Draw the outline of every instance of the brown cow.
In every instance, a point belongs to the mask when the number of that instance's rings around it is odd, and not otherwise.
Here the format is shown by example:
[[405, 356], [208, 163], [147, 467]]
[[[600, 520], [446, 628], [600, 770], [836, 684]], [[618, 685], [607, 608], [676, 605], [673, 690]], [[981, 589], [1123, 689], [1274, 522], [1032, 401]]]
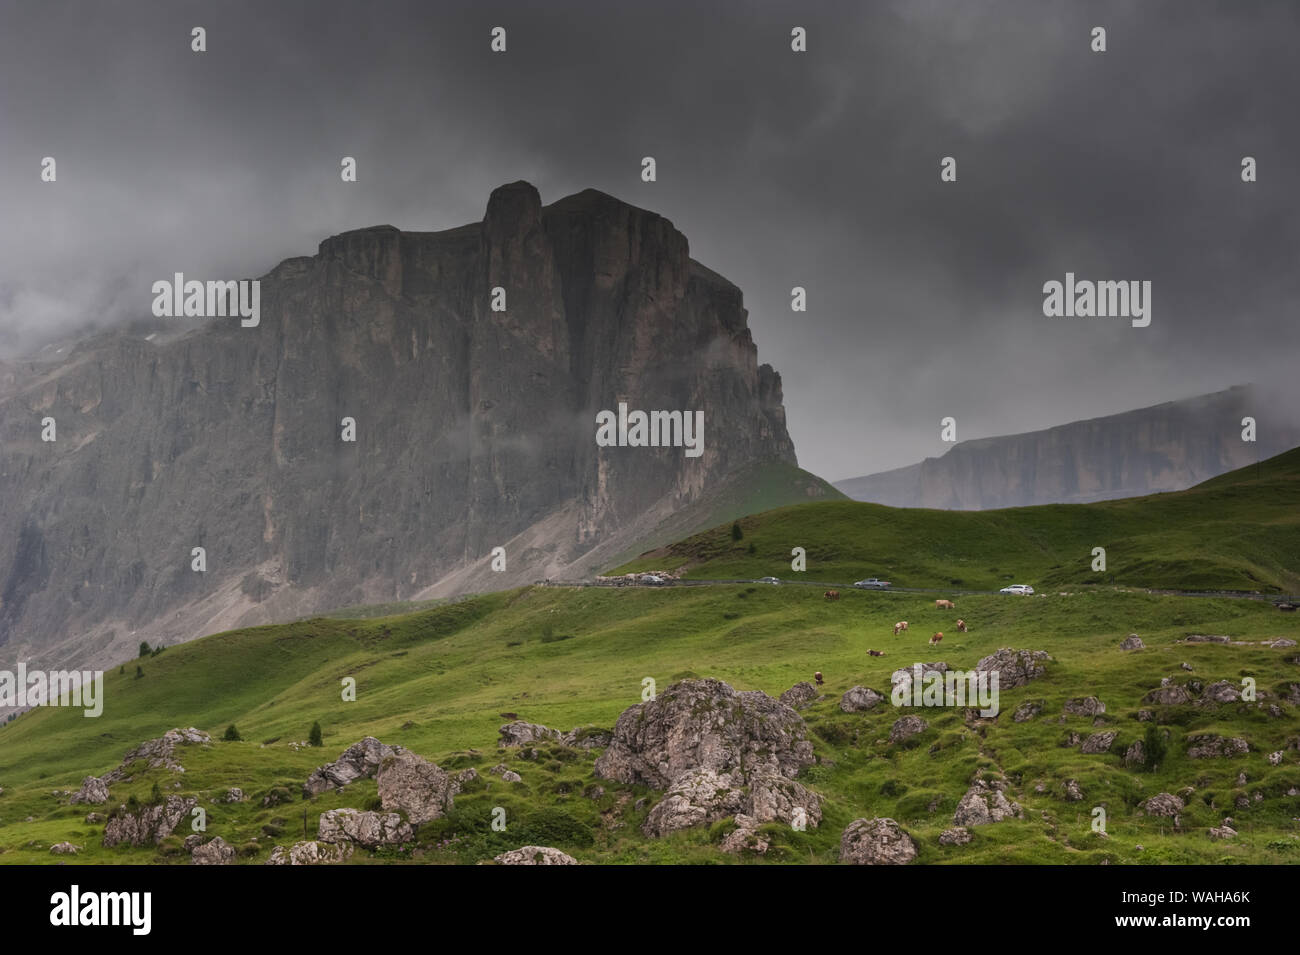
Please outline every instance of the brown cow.
[[894, 626], [894, 636], [898, 635], [902, 631], [906, 631], [909, 626], [907, 621], [899, 621]]
[[955, 605], [952, 601], [944, 599], [936, 600], [936, 609], [955, 609]]
[[885, 655], [885, 652], [872, 649], [868, 649], [868, 654], [871, 656], [876, 657]]
[[929, 643], [931, 645], [936, 645], [942, 640], [944, 636], [942, 632], [937, 632], [930, 638]]
[[956, 623], [956, 627], [957, 631], [965, 633], [968, 629], [966, 623], [963, 619], [959, 618]]
[[824, 593], [824, 597], [829, 600], [836, 600], [840, 599], [840, 593], [836, 590], [829, 590]]

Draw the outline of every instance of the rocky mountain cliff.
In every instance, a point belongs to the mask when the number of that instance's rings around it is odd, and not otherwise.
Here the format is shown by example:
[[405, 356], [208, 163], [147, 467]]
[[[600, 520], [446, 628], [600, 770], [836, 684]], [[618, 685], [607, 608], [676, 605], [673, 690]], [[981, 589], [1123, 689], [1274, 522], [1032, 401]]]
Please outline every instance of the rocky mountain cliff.
[[[1300, 444], [1300, 429], [1276, 419], [1276, 402], [1261, 402], [1251, 386], [1239, 386], [1217, 393], [1171, 402], [1116, 415], [1076, 422], [1041, 431], [960, 442], [942, 456], [899, 469], [837, 482], [835, 487], [854, 499], [892, 506], [974, 510], [1053, 503], [1087, 502], [1184, 489], [1223, 473], [1272, 456]], [[1241, 439], [1243, 417], [1257, 418], [1257, 441], [1249, 444]]]
[[[261, 279], [261, 324], [245, 329], [236, 318], [205, 319], [195, 328], [165, 319], [96, 336], [51, 357], [0, 366], [0, 667], [19, 659], [84, 668], [132, 655], [139, 640], [168, 644], [216, 631], [357, 604], [409, 599], [581, 572], [636, 545], [667, 518], [729, 519], [724, 500], [731, 484], [777, 483], [777, 503], [838, 494], [798, 468], [784, 420], [780, 376], [757, 360], [740, 289], [690, 258], [686, 238], [666, 219], [590, 189], [543, 208], [536, 188], [520, 181], [493, 191], [483, 222], [437, 233], [412, 233], [381, 225], [328, 238], [314, 256], [287, 260]], [[680, 447], [597, 447], [595, 415], [621, 401], [631, 409], [704, 411], [703, 454], [688, 458]], [[506, 572], [489, 569], [493, 547], [506, 548]], [[41, 441], [43, 418], [56, 419], [56, 441]], [[356, 421], [356, 442], [341, 441], [343, 418]], [[191, 569], [194, 547], [206, 550], [206, 572]], [[505, 311], [491, 308], [492, 288], [505, 289]]]

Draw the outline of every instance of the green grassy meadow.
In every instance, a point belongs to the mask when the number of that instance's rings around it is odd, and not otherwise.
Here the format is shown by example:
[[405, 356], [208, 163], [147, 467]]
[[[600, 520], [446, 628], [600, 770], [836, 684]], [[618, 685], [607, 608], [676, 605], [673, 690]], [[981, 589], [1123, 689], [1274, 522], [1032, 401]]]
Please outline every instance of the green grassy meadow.
[[[1300, 650], [1262, 645], [1264, 640], [1300, 638], [1300, 617], [1263, 600], [1152, 595], [1131, 588], [1197, 581], [1225, 588], [1250, 578], [1259, 587], [1291, 587], [1299, 564], [1295, 528], [1300, 458], [1295, 451], [1253, 473], [1177, 494], [1117, 503], [968, 514], [888, 509], [835, 501], [785, 508], [744, 519], [742, 540], [732, 541], [729, 524], [641, 560], [648, 567], [679, 556], [697, 577], [787, 575], [790, 547], [808, 548], [808, 577], [846, 580], [869, 572], [924, 586], [936, 572], [972, 588], [1022, 580], [1038, 586], [1041, 596], [959, 595], [955, 611], [937, 611], [932, 595], [847, 591], [833, 603], [812, 587], [733, 585], [651, 588], [528, 587], [389, 616], [315, 619], [217, 634], [107, 672], [104, 713], [94, 720], [69, 707], [32, 709], [0, 730], [0, 863], [50, 863], [50, 845], [66, 840], [83, 847], [76, 863], [188, 864], [185, 823], [157, 848], [102, 847], [102, 824], [85, 823], [85, 814], [160, 791], [196, 797], [208, 816], [207, 830], [239, 848], [241, 863], [265, 863], [272, 847], [314, 838], [318, 814], [333, 807], [378, 808], [373, 779], [306, 801], [300, 791], [307, 775], [365, 735], [402, 745], [452, 771], [474, 766], [482, 777], [458, 796], [451, 814], [422, 827], [410, 845], [356, 854], [354, 862], [472, 863], [525, 844], [553, 845], [588, 863], [828, 863], [836, 861], [840, 832], [855, 817], [892, 816], [918, 841], [918, 863], [1291, 863], [1299, 860], [1300, 738], [1294, 687], [1300, 683]], [[763, 828], [773, 847], [764, 858], [735, 857], [717, 849], [732, 821], [652, 839], [639, 830], [658, 793], [594, 777], [595, 752], [542, 745], [533, 760], [497, 748], [497, 730], [509, 713], [562, 730], [584, 725], [610, 728], [651, 677], [659, 690], [684, 677], [713, 677], [775, 695], [816, 672], [825, 674], [824, 697], [803, 710], [818, 760], [799, 779], [824, 797], [822, 826], [801, 833], [776, 823]], [[840, 695], [858, 683], [887, 693], [891, 671], [918, 661], [942, 660], [961, 670], [1001, 647], [1048, 651], [1053, 658], [1045, 677], [1002, 693], [997, 721], [968, 725], [954, 709], [839, 711]], [[188, 725], [212, 734], [211, 745], [177, 747], [184, 774], [158, 768], [113, 786], [109, 806], [67, 805], [83, 776], [107, 773], [139, 742]], [[973, 777], [1004, 776], [1026, 817], [974, 828], [970, 845], [940, 848], [937, 841]], [[1258, 702], [1154, 707], [1141, 701], [1163, 678], [1257, 682]], [[1121, 755], [1151, 724], [1135, 718], [1144, 705], [1168, 740], [1168, 754], [1153, 772], [1124, 767]], [[1185, 739], [1202, 731], [1247, 738], [1251, 752], [1233, 758], [1192, 760]], [[1192, 786], [1181, 833], [1136, 809], [1143, 798]], [[1054, 579], [1086, 581], [1092, 545], [1104, 545], [1125, 587], [1052, 585]], [[1110, 753], [1089, 755], [1063, 743], [1068, 733], [1119, 732]], [[897, 746], [886, 742], [893, 720], [910, 712], [929, 720], [929, 729]], [[1061, 715], [1067, 698], [1097, 694], [1107, 707], [1099, 719]], [[1024, 701], [1041, 701], [1042, 716], [1016, 724], [1011, 713]], [[1183, 643], [1188, 634], [1222, 634], [1247, 644]], [[1230, 815], [1240, 835], [1220, 842], [1207, 833]], [[524, 778], [510, 785], [487, 771], [502, 761]], [[1107, 810], [1107, 837], [1090, 831], [1095, 806]], [[235, 785], [249, 798], [230, 806], [214, 800]], [[1147, 649], [1120, 652], [1118, 643], [1134, 631]], [[323, 747], [303, 746], [315, 721], [323, 728]], [[357, 700], [342, 700], [343, 678], [356, 678]], [[506, 809], [505, 832], [490, 827], [494, 807]], [[1076, 780], [1084, 799], [1066, 801], [1065, 781]], [[905, 618], [912, 629], [894, 637], [891, 625]], [[940, 629], [947, 636], [939, 649], [925, 644]], [[220, 740], [232, 723], [244, 741]], [[955, 632], [957, 615], [972, 632]]]

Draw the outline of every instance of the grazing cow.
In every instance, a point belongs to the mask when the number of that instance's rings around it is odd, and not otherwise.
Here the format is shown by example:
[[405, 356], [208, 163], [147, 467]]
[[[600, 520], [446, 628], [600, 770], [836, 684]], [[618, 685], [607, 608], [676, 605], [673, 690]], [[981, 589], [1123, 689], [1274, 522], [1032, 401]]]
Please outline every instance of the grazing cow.
[[930, 638], [929, 643], [931, 646], [938, 644], [942, 640], [944, 636], [942, 632], [937, 632]]
[[876, 657], [885, 655], [884, 651], [880, 651], [872, 649], [869, 649], [867, 653], [871, 656]]
[[897, 636], [902, 631], [906, 631], [909, 626], [907, 621], [899, 621], [894, 626], [894, 635]]
[[840, 599], [840, 593], [836, 590], [829, 590], [824, 593], [824, 597], [829, 600], [836, 600]]
[[817, 686], [822, 686], [824, 681], [823, 679], [823, 675], [820, 671], [816, 671], [814, 675], [815, 681]]
[[959, 618], [956, 623], [956, 628], [958, 632], [967, 632], [967, 627], [966, 623], [963, 619]]
[[936, 600], [936, 609], [948, 609], [950, 610], [955, 609], [955, 605], [952, 601], [944, 599]]

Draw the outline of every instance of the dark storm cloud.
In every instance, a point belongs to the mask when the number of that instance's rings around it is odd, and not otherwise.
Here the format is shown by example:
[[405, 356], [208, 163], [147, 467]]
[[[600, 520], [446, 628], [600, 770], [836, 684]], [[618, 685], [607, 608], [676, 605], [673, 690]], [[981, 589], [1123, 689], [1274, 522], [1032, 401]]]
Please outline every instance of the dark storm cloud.
[[[692, 255], [744, 288], [760, 357], [782, 371], [791, 430], [804, 465], [833, 480], [940, 454], [939, 418], [954, 415], [962, 438], [1037, 428], [1254, 381], [1296, 378], [1297, 125], [1293, 122], [1300, 10], [1294, 3], [654, 3], [400, 3], [40, 4], [5, 1], [0, 9], [0, 347], [13, 351], [83, 324], [147, 314], [149, 282], [172, 273], [254, 275], [340, 231], [384, 222], [421, 231], [478, 220], [492, 187], [522, 177], [538, 185], [546, 202], [590, 186], [666, 215], [691, 239]], [[1144, 330], [1117, 319], [1049, 319], [1042, 316], [1042, 284], [1072, 271], [1082, 278], [1152, 280], [1153, 322]], [[809, 53], [789, 52], [791, 26], [808, 27]], [[357, 157], [360, 182], [340, 183], [339, 159]], [[1241, 156], [1259, 159], [1260, 182], [1240, 182]], [[207, 27], [209, 53], [190, 53], [189, 29]], [[507, 54], [488, 51], [490, 27], [507, 27]], [[790, 313], [791, 286], [808, 288], [809, 312]], [[39, 160], [56, 157], [59, 183], [39, 183]], [[660, 181], [640, 183], [639, 160], [656, 156]], [[1089, 51], [1090, 28], [1107, 27], [1109, 52]], [[957, 158], [958, 182], [939, 182], [939, 159]], [[1261, 425], [1290, 408], [1260, 409]]]

